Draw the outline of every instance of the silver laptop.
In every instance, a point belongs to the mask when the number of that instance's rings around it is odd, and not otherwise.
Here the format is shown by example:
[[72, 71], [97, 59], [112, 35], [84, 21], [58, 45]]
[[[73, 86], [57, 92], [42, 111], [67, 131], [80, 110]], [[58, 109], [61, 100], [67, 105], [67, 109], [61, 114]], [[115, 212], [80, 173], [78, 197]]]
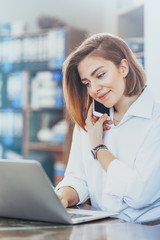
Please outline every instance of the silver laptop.
[[59, 199], [55, 193], [54, 188], [48, 177], [38, 161], [32, 160], [0, 160], [0, 217], [14, 218], [30, 220], [49, 222], [64, 224], [76, 224], [109, 217], [118, 214], [114, 212], [110, 212], [98, 211], [64, 208]]

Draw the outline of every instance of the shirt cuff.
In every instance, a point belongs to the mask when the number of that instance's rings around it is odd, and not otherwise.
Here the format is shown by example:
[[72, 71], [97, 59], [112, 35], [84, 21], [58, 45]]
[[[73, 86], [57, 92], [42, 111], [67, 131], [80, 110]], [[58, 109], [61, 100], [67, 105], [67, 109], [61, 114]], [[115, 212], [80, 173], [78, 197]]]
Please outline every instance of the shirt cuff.
[[106, 186], [106, 193], [112, 195], [112, 196], [116, 196], [122, 199], [125, 195], [127, 191], [128, 185], [128, 184], [130, 181], [133, 174], [133, 172], [131, 168], [122, 162], [116, 159], [110, 163], [107, 173]]
[[72, 177], [69, 177], [65, 178], [56, 186], [55, 191], [56, 192], [61, 188], [67, 186], [71, 187], [75, 189], [77, 193], [79, 198], [79, 202], [76, 204], [80, 204], [86, 201], [88, 197], [89, 196], [87, 187], [85, 183], [74, 178], [74, 180]]

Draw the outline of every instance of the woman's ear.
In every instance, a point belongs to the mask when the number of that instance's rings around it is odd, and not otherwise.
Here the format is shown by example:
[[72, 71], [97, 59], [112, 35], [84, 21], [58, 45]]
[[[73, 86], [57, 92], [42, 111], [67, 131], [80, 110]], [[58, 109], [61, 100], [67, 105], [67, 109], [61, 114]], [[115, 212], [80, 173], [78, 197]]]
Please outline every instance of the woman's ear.
[[129, 65], [127, 60], [126, 59], [122, 59], [120, 65], [121, 72], [124, 78], [128, 75], [129, 69]]

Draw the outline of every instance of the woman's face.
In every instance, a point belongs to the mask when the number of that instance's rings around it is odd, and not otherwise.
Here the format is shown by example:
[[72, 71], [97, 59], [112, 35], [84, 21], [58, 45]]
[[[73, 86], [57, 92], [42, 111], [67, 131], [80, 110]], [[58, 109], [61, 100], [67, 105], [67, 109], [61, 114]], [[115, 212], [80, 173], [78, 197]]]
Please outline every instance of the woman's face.
[[114, 106], [122, 101], [123, 102], [125, 87], [125, 78], [128, 72], [128, 66], [126, 58], [122, 60], [120, 65], [117, 69], [117, 66], [110, 61], [100, 57], [88, 56], [89, 57], [85, 57], [79, 64], [78, 67], [78, 71], [82, 82], [86, 87], [88, 92], [91, 97], [105, 105], [105, 106], [109, 108], [113, 106]]

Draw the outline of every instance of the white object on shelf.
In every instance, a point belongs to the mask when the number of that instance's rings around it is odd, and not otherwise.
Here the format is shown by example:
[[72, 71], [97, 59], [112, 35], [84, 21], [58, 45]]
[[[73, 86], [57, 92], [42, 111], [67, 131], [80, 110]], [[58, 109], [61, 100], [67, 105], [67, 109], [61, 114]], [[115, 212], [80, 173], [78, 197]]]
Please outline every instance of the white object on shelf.
[[37, 136], [38, 140], [43, 142], [54, 143], [60, 144], [64, 142], [66, 135], [68, 131], [68, 122], [66, 120], [62, 120], [60, 121], [51, 128], [47, 128], [41, 129], [38, 131]]
[[50, 128], [43, 128], [45, 129], [40, 129], [37, 134], [37, 137], [39, 141], [46, 142], [52, 142], [52, 132]]

